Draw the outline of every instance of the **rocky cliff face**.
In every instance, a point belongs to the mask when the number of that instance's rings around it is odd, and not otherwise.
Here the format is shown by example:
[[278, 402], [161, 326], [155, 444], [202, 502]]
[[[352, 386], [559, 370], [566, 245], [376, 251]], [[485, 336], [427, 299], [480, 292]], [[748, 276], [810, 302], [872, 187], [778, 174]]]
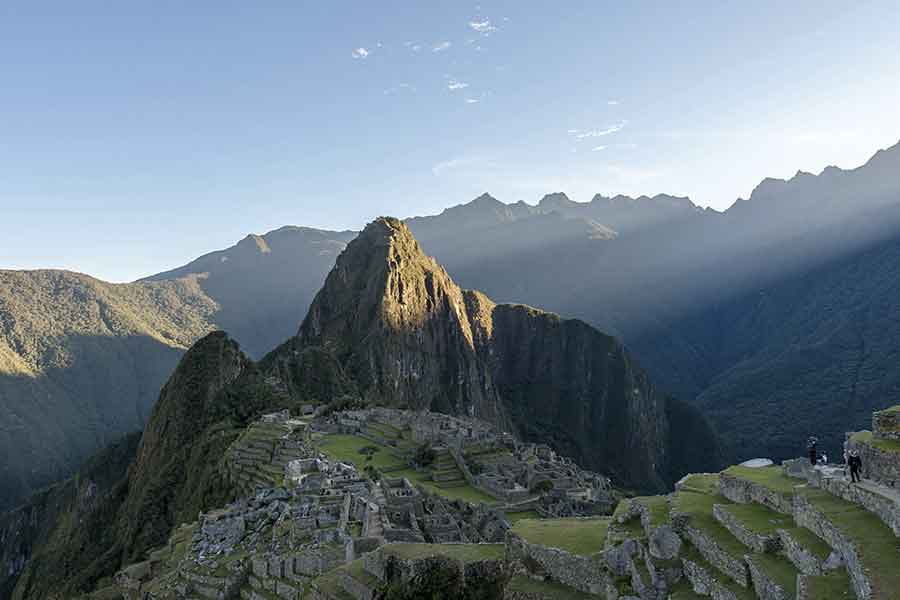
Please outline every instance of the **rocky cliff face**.
[[333, 354], [356, 381], [363, 396], [367, 401], [383, 404], [480, 415], [502, 422], [505, 417], [489, 374], [484, 370], [475, 348], [472, 326], [463, 293], [433, 259], [426, 257], [406, 226], [394, 219], [379, 219], [367, 227], [340, 257], [311, 306], [298, 334], [298, 343], [304, 347], [321, 347]]
[[698, 414], [685, 407], [670, 411], [669, 399], [653, 387], [646, 375], [616, 340], [600, 333], [581, 321], [569, 320], [525, 306], [497, 305], [479, 292], [461, 290], [432, 258], [426, 257], [406, 225], [394, 219], [381, 218], [369, 225], [345, 250], [317, 296], [297, 336], [298, 346], [324, 348], [355, 378], [360, 393], [367, 401], [478, 416], [535, 441], [546, 441], [591, 468], [613, 474], [622, 483], [642, 489], [658, 489], [671, 482], [684, 465], [670, 433], [669, 415], [678, 413], [678, 420], [700, 434], [695, 443], [713, 451], [691, 467], [700, 470], [717, 466], [714, 436]]

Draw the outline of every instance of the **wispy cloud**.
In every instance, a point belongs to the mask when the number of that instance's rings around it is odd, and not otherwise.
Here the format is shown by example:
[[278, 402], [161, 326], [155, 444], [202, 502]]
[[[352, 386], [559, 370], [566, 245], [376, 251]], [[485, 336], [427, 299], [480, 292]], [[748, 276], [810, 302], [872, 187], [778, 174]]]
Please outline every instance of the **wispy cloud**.
[[368, 57], [370, 53], [365, 47], [359, 47], [352, 50], [351, 54], [352, 58], [357, 59], [364, 59]]
[[454, 172], [471, 174], [475, 172], [479, 172], [492, 165], [492, 159], [486, 156], [473, 155], [465, 156], [466, 155], [439, 162], [432, 166], [432, 171], [433, 175], [439, 177]]
[[441, 52], [446, 50], [450, 48], [452, 44], [450, 41], [443, 41], [433, 46], [432, 49], [433, 52]]
[[440, 176], [444, 173], [458, 168], [466, 163], [467, 159], [457, 158], [447, 160], [436, 163], [432, 168], [432, 173], [436, 176]]
[[474, 19], [469, 22], [469, 27], [478, 33], [487, 34], [497, 31], [497, 27], [492, 24], [489, 19]]
[[592, 152], [596, 152], [606, 150], [608, 146], [604, 145], [599, 145], [601, 146], [596, 146], [591, 149]]
[[417, 88], [408, 83], [404, 82], [397, 85], [384, 90], [384, 94], [387, 95], [404, 92], [408, 92], [415, 93]]
[[422, 48], [421, 44], [416, 43], [412, 41], [407, 41], [403, 43], [404, 46], [410, 49], [414, 52], [419, 52]]
[[615, 106], [619, 104], [618, 100], [611, 99], [613, 100], [607, 100], [607, 105], [611, 106]]
[[583, 131], [579, 130], [569, 130], [570, 135], [574, 135], [575, 138], [579, 140], [596, 137], [601, 137], [616, 133], [621, 130], [626, 126], [627, 122], [623, 120], [604, 129], [594, 130], [587, 130]]
[[475, 98], [466, 98], [465, 101], [468, 104], [474, 104], [479, 102], [479, 99]]
[[453, 79], [448, 82], [448, 89], [452, 91], [463, 89], [470, 87], [468, 83], [463, 82]]

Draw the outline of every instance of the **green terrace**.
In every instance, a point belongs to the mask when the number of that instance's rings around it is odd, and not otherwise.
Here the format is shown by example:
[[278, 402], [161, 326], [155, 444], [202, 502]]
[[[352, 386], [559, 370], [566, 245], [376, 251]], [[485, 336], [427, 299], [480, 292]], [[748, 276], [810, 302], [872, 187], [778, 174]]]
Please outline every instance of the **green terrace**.
[[587, 600], [596, 599], [597, 596], [587, 594], [556, 582], [544, 581], [539, 580], [523, 575], [515, 575], [510, 580], [506, 588], [507, 592], [525, 595], [532, 597], [545, 598], [552, 598], [555, 600]]
[[855, 442], [868, 445], [882, 451], [900, 453], [900, 440], [895, 440], [875, 438], [873, 433], [870, 431], [860, 431], [855, 433], [851, 436], [851, 440]]
[[527, 519], [518, 520], [511, 530], [527, 542], [533, 544], [558, 548], [573, 554], [586, 556], [596, 554], [604, 549], [607, 532], [611, 519], [607, 517], [594, 518]]
[[[836, 497], [821, 489], [798, 484], [796, 480], [785, 476], [779, 467], [752, 469], [733, 467], [724, 472], [783, 495], [800, 495], [846, 538], [853, 544], [862, 564], [863, 569], [873, 588], [873, 598], [897, 598], [900, 593], [900, 541], [878, 517], [861, 506]], [[812, 533], [804, 533], [798, 528], [791, 531], [809, 548], [821, 556], [827, 554], [821, 540], [809, 545], [810, 536], [818, 540]], [[827, 578], [813, 582], [817, 588], [842, 587], [842, 583]]]
[[718, 490], [719, 480], [719, 473], [708, 473], [706, 474], [692, 474], [686, 477], [681, 483], [680, 490], [690, 491], [707, 494], [716, 494]]
[[680, 491], [675, 493], [672, 502], [672, 508], [673, 512], [686, 516], [691, 525], [706, 535], [718, 545], [720, 549], [736, 561], [740, 560], [749, 550], [713, 517], [713, 506], [717, 504], [729, 504], [728, 500], [721, 496], [688, 491]]
[[[784, 530], [802, 547], [822, 561], [832, 552], [826, 542], [807, 529], [797, 526], [791, 516], [785, 515], [758, 504], [734, 504], [718, 493], [718, 476], [696, 475], [685, 480], [671, 499], [672, 513], [686, 516], [689, 524], [704, 534], [718, 546], [719, 550], [736, 561], [745, 560], [761, 573], [763, 577], [781, 588], [790, 599], [796, 597], [798, 570], [784, 555], [773, 551], [757, 552], [746, 546], [714, 517], [713, 508], [726, 515], [741, 529], [762, 538], [775, 538], [780, 530]], [[832, 498], [828, 494], [798, 484], [798, 480], [786, 477], [780, 467], [753, 468], [731, 467], [725, 473], [787, 496], [801, 493], [811, 498], [820, 494]], [[841, 570], [824, 575], [805, 578], [807, 591], [806, 598], [820, 600], [853, 598], [847, 571]], [[698, 549], [688, 545], [682, 556], [703, 569], [738, 598], [755, 598], [752, 589], [744, 588], [706, 560]], [[691, 598], [691, 591], [684, 589], [679, 591], [680, 597]], [[889, 533], [876, 517], [863, 511]], [[894, 548], [889, 554], [897, 555], [895, 539]], [[881, 547], [878, 552], [887, 552], [887, 548]], [[886, 568], [871, 563], [879, 569]], [[769, 547], [777, 549], [778, 545]]]
[[514, 524], [521, 520], [526, 519], [539, 519], [540, 517], [539, 512], [532, 510], [526, 510], [522, 511], [509, 511], [505, 513], [506, 519], [512, 524]]
[[[361, 473], [367, 464], [383, 472], [405, 469], [407, 465], [406, 461], [397, 457], [394, 452], [365, 438], [354, 435], [338, 434], [324, 436], [318, 443], [318, 449], [333, 460], [354, 464]], [[367, 461], [367, 455], [361, 451], [366, 448], [372, 448], [376, 450], [371, 455], [371, 459]]]
[[461, 543], [439, 544], [417, 543], [392, 543], [381, 547], [384, 553], [402, 559], [415, 559], [439, 556], [445, 557], [467, 563], [477, 562], [487, 560], [501, 560], [505, 558], [505, 544], [467, 544]]
[[[318, 449], [332, 459], [352, 463], [361, 473], [368, 464], [390, 477], [405, 477], [415, 485], [420, 485], [430, 493], [452, 500], [461, 500], [472, 503], [496, 504], [496, 500], [491, 496], [469, 485], [449, 454], [439, 456], [431, 467], [420, 470], [413, 469], [406, 460], [397, 456], [397, 450], [356, 435], [334, 434], [322, 437], [318, 442]], [[361, 451], [366, 448], [372, 448], [371, 460]]]
[[824, 575], [806, 577], [807, 597], [812, 598], [818, 598], [830, 600], [855, 600], [856, 597], [851, 585], [846, 571], [834, 571]]
[[688, 545], [682, 552], [683, 560], [692, 562], [701, 568], [714, 579], [717, 583], [730, 592], [739, 600], [757, 600], [757, 596], [752, 589], [741, 586], [707, 562], [697, 549]]
[[748, 482], [755, 483], [772, 491], [788, 496], [792, 496], [798, 489], [806, 486], [805, 482], [786, 476], [783, 471], [782, 467], [775, 465], [765, 467], [755, 468], [736, 466], [729, 467], [723, 473]]

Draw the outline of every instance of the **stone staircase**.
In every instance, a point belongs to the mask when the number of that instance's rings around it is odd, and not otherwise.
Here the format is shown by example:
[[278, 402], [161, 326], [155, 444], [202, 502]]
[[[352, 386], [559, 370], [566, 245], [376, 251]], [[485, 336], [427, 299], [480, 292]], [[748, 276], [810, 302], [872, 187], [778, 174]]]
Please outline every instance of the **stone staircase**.
[[432, 482], [433, 480], [436, 486], [442, 488], [451, 488], [460, 487], [468, 485], [463, 473], [457, 464], [455, 459], [449, 449], [445, 448], [437, 448], [435, 460], [430, 466]]
[[227, 450], [224, 463], [227, 476], [240, 495], [250, 495], [260, 488], [279, 487], [283, 485], [286, 465], [292, 460], [311, 456], [311, 451], [298, 434], [293, 423], [289, 421], [258, 421], [250, 426]]

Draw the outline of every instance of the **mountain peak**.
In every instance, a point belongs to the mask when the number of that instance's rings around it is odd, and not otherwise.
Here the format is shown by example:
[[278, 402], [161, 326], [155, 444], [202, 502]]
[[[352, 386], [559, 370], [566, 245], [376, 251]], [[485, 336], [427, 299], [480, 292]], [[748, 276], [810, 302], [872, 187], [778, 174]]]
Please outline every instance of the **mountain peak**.
[[377, 245], [384, 245], [388, 243], [393, 239], [401, 239], [415, 241], [407, 225], [397, 218], [386, 216], [382, 216], [377, 218], [366, 226], [358, 238], [368, 243], [374, 243]]
[[471, 201], [470, 204], [475, 205], [486, 205], [493, 206], [498, 204], [502, 204], [501, 202], [490, 194], [486, 192], [480, 195]]
[[564, 192], [556, 192], [545, 195], [539, 202], [538, 206], [541, 210], [548, 211], [559, 209], [565, 209], [570, 207], [576, 203], [569, 198]]

